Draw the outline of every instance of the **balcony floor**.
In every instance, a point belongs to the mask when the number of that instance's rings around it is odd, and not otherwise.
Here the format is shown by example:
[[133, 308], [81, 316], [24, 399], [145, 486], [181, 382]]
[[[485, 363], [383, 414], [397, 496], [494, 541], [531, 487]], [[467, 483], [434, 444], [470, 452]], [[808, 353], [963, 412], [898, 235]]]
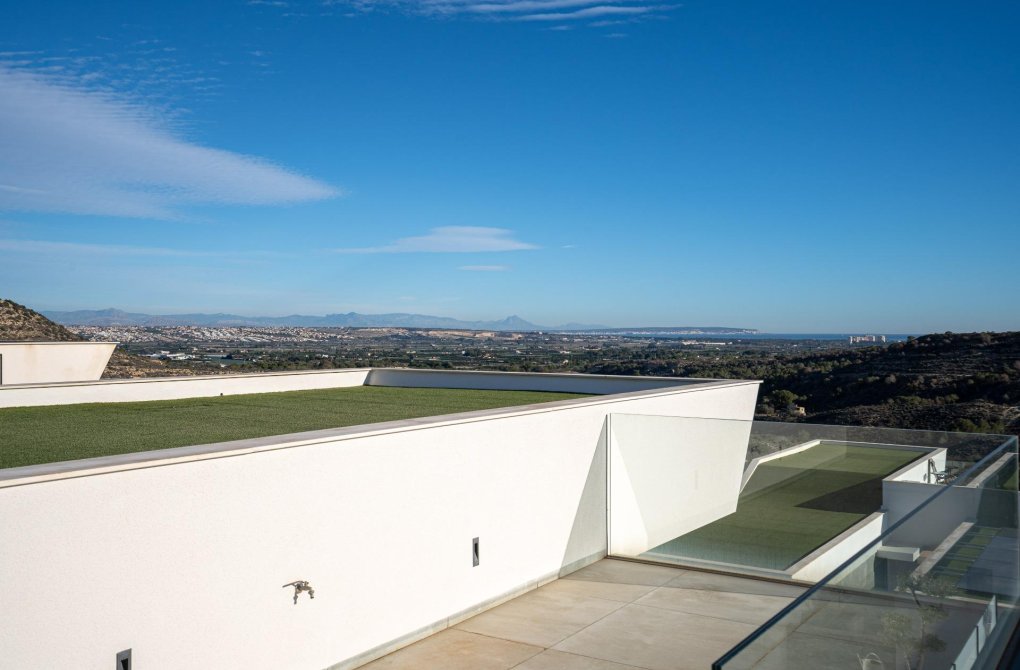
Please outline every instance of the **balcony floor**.
[[368, 664], [365, 670], [509, 670], [709, 670], [711, 663], [800, 594], [803, 587], [613, 559], [605, 559]]

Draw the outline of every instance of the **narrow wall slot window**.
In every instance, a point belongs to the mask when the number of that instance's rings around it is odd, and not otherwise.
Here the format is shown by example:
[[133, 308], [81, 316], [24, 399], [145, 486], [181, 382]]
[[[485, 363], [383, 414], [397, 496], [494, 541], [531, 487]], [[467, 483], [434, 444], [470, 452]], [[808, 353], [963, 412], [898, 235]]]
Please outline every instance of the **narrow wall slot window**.
[[116, 670], [131, 670], [132, 667], [131, 658], [132, 653], [131, 648], [118, 653], [116, 656]]
[[472, 566], [475, 567], [479, 566], [480, 561], [479, 538], [475, 537], [472, 541]]

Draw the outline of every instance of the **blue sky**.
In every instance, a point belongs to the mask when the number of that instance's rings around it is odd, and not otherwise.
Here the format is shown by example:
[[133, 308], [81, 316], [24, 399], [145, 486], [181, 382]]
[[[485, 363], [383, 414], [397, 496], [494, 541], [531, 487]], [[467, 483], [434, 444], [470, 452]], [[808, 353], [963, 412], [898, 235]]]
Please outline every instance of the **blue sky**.
[[622, 0], [290, 0], [259, 2], [37, 2], [0, 7], [0, 294], [40, 309], [116, 308], [153, 313], [195, 311], [264, 314], [407, 311], [485, 320], [516, 314], [538, 323], [589, 322], [617, 325], [730, 325], [782, 332], [1020, 330], [1020, 293], [1013, 261], [1020, 236], [1020, 6], [1012, 2], [762, 2]]

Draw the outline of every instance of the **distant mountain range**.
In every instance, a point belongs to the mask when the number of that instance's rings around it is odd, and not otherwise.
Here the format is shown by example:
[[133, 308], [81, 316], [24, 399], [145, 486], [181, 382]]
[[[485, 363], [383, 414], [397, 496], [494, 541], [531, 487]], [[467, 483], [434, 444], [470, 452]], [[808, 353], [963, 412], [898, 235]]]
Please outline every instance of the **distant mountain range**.
[[639, 334], [661, 332], [681, 334], [736, 334], [757, 333], [752, 329], [716, 327], [613, 328], [602, 325], [570, 323], [557, 326], [545, 326], [534, 324], [515, 315], [493, 321], [469, 321], [446, 317], [407, 313], [363, 314], [353, 312], [320, 316], [296, 315], [274, 317], [195, 313], [189, 314], [155, 315], [131, 313], [111, 308], [100, 310], [53, 311], [42, 312], [45, 316], [58, 323], [70, 326], [207, 326], [211, 327], [254, 326], [349, 327], [390, 327], [458, 329], [462, 330], [587, 332], [595, 331]]

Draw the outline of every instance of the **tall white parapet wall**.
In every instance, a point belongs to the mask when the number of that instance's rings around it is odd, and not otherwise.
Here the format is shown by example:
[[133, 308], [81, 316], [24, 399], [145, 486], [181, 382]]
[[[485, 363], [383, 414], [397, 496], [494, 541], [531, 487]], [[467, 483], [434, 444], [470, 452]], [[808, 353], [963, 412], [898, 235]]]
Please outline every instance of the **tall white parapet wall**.
[[0, 385], [46, 384], [70, 382], [96, 381], [100, 379], [116, 346], [115, 342], [0, 342]]

